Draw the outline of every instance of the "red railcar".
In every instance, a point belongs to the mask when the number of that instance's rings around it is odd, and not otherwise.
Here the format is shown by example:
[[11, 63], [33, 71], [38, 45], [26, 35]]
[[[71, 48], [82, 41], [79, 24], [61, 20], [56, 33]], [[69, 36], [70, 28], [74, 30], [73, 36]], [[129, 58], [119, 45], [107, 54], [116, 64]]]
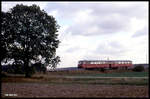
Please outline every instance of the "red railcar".
[[132, 66], [132, 61], [128, 60], [82, 60], [78, 62], [78, 68], [91, 69], [97, 69], [95, 68], [102, 69], [107, 68], [112, 69], [123, 68], [127, 69], [132, 67], [133, 65]]

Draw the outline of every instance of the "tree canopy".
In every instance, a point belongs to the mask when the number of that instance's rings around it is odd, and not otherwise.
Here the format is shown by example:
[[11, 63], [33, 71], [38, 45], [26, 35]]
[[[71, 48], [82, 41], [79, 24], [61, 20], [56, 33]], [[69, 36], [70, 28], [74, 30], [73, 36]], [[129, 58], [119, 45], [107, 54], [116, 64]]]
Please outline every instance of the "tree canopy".
[[45, 66], [49, 65], [52, 67], [56, 67], [56, 66], [60, 61], [60, 57], [56, 55], [56, 48], [58, 48], [58, 44], [61, 42], [58, 39], [58, 34], [57, 34], [59, 27], [54, 17], [49, 15], [43, 10], [41, 10], [39, 6], [35, 5], [30, 6], [26, 6], [21, 4], [22, 5], [17, 5], [7, 12], [2, 12], [2, 17], [1, 15], [2, 22], [1, 39], [2, 46], [1, 46], [4, 52], [5, 56], [1, 58], [1, 61], [5, 59], [14, 59], [16, 63], [17, 61], [22, 62], [24, 65], [26, 73], [26, 77], [29, 77], [29, 69], [31, 62], [39, 62], [44, 61]]

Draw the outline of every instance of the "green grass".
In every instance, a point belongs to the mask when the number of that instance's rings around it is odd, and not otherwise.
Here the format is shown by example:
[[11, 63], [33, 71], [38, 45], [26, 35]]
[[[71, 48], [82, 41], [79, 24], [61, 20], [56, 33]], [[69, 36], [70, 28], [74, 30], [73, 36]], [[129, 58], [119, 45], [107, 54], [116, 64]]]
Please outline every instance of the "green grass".
[[[124, 72], [120, 73], [110, 73], [96, 74], [81, 74], [73, 76], [72, 74], [72, 77], [148, 77], [149, 75], [149, 73], [147, 72]], [[70, 77], [71, 77], [71, 76], [70, 75]]]
[[69, 78], [65, 79], [62, 79], [52, 80], [46, 83], [53, 84], [91, 84], [106, 85], [148, 85], [149, 83], [148, 78], [83, 78], [85, 79], [81, 78]]

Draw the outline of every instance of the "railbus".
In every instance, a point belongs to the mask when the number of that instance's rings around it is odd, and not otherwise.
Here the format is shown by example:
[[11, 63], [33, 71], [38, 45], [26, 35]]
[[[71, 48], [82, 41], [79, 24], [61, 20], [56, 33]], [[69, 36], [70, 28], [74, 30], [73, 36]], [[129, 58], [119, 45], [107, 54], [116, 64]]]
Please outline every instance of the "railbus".
[[128, 60], [80, 60], [78, 63], [78, 68], [91, 69], [107, 69], [105, 68], [110, 69], [123, 69], [121, 68], [125, 69], [132, 68], [133, 64], [132, 66], [132, 61]]

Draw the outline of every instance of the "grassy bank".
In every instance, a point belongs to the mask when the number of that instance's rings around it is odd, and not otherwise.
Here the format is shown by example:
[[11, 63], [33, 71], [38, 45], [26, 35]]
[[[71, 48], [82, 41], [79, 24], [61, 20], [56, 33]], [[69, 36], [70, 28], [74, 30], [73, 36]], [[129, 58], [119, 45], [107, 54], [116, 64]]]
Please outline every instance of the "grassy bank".
[[148, 76], [149, 72], [141, 72], [125, 71], [121, 71], [117, 70], [119, 71], [109, 71], [105, 72], [95, 71], [63, 71], [53, 72], [49, 72], [46, 74], [36, 74], [34, 75], [30, 78], [25, 78], [24, 75], [10, 75], [10, 74], [5, 77], [2, 78], [2, 82], [6, 82], [25, 83], [40, 83], [57, 84], [97, 84], [114, 85], [148, 85], [148, 81], [149, 77]]

